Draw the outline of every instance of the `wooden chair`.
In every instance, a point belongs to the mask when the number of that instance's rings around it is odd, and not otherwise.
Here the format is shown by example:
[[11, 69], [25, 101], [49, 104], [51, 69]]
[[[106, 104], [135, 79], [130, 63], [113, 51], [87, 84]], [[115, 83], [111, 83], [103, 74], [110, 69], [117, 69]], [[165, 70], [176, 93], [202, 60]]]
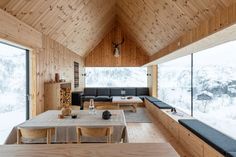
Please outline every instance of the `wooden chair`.
[[22, 144], [23, 142], [22, 143], [22, 138], [29, 139], [31, 140], [34, 139], [46, 138], [46, 142], [47, 144], [51, 144], [51, 139], [53, 134], [54, 136], [55, 132], [55, 128], [47, 128], [43, 129], [29, 128], [18, 128], [17, 131], [17, 144]]
[[[82, 136], [89, 137], [95, 137], [99, 138], [106, 137], [106, 143], [111, 143], [111, 139], [113, 131], [113, 127], [108, 127], [98, 128], [82, 127], [77, 127], [76, 132], [77, 130], [77, 143], [81, 143], [81, 138]], [[88, 143], [90, 142], [85, 142]]]

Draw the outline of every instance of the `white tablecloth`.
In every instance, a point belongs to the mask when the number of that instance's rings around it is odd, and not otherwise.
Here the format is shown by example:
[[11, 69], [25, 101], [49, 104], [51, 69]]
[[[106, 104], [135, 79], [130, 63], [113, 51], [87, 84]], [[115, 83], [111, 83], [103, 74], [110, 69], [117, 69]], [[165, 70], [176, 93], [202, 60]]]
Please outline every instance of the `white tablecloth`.
[[[77, 137], [76, 132], [76, 128], [77, 126], [98, 127], [105, 127], [112, 126], [113, 128], [112, 142], [120, 142], [120, 139], [123, 138], [124, 142], [128, 142], [127, 132], [126, 127], [126, 123], [124, 113], [122, 110], [114, 110], [110, 111], [112, 114], [111, 119], [107, 120], [103, 120], [102, 117], [102, 110], [98, 110], [97, 109], [96, 114], [89, 114], [89, 110], [78, 110], [71, 112], [74, 114], [78, 114], [78, 116], [75, 120], [70, 117], [66, 117], [63, 119], [58, 119], [58, 114], [62, 113], [58, 110], [49, 110], [17, 126], [17, 127], [28, 128], [43, 128], [54, 127], [56, 130], [55, 137], [52, 142], [76, 142]], [[85, 138], [81, 139], [84, 141], [95, 142], [101, 142], [104, 140], [98, 139], [100, 140], [94, 139]]]

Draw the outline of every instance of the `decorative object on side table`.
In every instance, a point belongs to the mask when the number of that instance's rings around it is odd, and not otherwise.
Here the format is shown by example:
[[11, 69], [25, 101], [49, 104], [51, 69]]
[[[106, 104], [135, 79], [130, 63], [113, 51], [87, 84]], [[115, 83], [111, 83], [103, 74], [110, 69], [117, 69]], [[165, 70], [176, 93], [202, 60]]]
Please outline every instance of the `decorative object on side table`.
[[121, 97], [122, 95], [121, 99], [125, 99], [126, 90], [125, 92], [125, 90], [121, 90]]
[[132, 99], [133, 97], [132, 96], [128, 96], [127, 99]]
[[55, 73], [55, 82], [60, 82], [60, 77], [59, 73]]

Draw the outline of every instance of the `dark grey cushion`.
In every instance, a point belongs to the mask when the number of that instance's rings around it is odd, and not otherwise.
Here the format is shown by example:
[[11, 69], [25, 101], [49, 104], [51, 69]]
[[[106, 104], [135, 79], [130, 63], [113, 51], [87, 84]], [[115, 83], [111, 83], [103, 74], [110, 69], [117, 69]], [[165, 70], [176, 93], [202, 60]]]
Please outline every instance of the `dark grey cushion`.
[[192, 119], [180, 119], [179, 122], [181, 124], [192, 132], [197, 136], [214, 148], [218, 151], [224, 155], [227, 155], [227, 153], [232, 152], [236, 152], [236, 140], [235, 140], [228, 136], [202, 122], [198, 121], [200, 120]]
[[147, 96], [146, 99], [151, 102], [155, 102], [156, 100], [156, 102], [161, 101], [157, 99], [157, 98], [149, 96]]
[[111, 88], [110, 91], [110, 96], [121, 96], [121, 92], [122, 88]]
[[236, 152], [228, 152], [226, 156], [227, 157], [236, 157]]
[[111, 101], [111, 97], [107, 96], [97, 96], [95, 99], [95, 101], [101, 101], [106, 102]]
[[136, 96], [136, 88], [124, 88], [125, 92], [125, 95], [128, 96]]
[[110, 96], [110, 88], [97, 88], [97, 96]]
[[140, 95], [145, 96], [143, 95], [148, 96], [149, 96], [149, 89], [147, 88], [136, 88], [136, 95], [138, 96], [142, 96]]
[[144, 101], [144, 98], [145, 100], [146, 96], [144, 96], [140, 95], [142, 96], [137, 96]]
[[85, 88], [84, 91], [84, 96], [96, 96], [97, 94], [97, 88]]
[[161, 102], [152, 102], [155, 106], [161, 109], [172, 109], [173, 107], [165, 103], [160, 101]]
[[95, 99], [95, 96], [83, 96], [83, 101], [90, 101], [90, 99]]

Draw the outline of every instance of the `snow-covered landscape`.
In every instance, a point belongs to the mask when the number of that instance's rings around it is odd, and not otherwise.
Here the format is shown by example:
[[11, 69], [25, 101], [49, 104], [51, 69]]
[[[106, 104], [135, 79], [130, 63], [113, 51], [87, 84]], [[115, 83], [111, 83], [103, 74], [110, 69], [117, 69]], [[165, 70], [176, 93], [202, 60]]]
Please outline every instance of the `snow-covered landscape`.
[[0, 83], [0, 127], [0, 144], [3, 144], [8, 135], [14, 126], [22, 122], [26, 119], [26, 63], [26, 55], [25, 50], [20, 49], [3, 44], [0, 43]]
[[136, 67], [113, 68], [110, 68], [100, 67], [98, 68], [86, 68], [86, 87], [146, 87], [147, 85], [147, 69], [146, 67], [142, 68]]
[[[236, 48], [236, 42], [234, 41], [193, 54], [193, 116], [198, 119], [220, 131], [236, 139], [236, 75], [236, 66], [235, 61], [236, 55], [234, 51]], [[158, 89], [159, 98], [173, 106], [180, 109], [189, 114], [191, 114], [191, 55], [183, 57], [159, 65]]]

